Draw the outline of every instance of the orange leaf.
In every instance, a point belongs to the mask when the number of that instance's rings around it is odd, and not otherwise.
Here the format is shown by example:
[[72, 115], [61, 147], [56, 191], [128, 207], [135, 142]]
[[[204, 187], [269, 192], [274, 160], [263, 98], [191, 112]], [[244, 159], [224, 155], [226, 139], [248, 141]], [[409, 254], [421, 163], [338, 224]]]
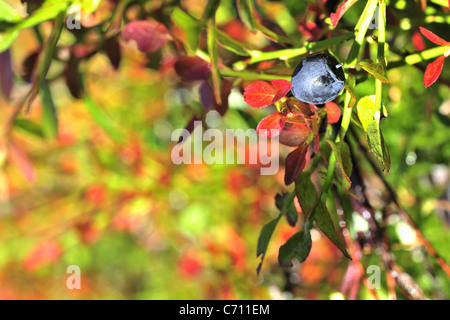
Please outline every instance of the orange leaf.
[[252, 107], [259, 108], [267, 106], [271, 104], [276, 94], [276, 91], [273, 86], [268, 83], [264, 81], [256, 81], [246, 86], [244, 93], [244, 101]]
[[446, 41], [438, 36], [432, 32], [426, 29], [427, 28], [420, 27], [420, 30], [423, 35], [429, 40], [434, 43], [438, 45], [445, 46], [450, 45], [450, 42]]
[[263, 138], [280, 136], [279, 135], [284, 125], [284, 118], [277, 112], [264, 118], [260, 121], [258, 125], [256, 130], [259, 136], [263, 137]]

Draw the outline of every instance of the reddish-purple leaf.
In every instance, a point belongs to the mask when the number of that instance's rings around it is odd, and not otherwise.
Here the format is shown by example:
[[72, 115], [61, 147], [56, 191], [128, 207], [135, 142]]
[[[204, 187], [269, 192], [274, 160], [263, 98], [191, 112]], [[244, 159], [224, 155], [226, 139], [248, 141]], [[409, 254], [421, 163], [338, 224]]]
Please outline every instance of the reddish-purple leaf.
[[284, 181], [286, 185], [290, 185], [298, 176], [302, 171], [305, 166], [306, 162], [306, 155], [308, 148], [307, 144], [303, 143], [296, 149], [287, 155], [285, 163], [285, 172]]
[[263, 137], [264, 138], [272, 138], [278, 136], [279, 136], [284, 124], [284, 118], [277, 112], [264, 118], [260, 121], [258, 125], [256, 130], [259, 136]]
[[256, 81], [246, 86], [244, 93], [244, 99], [246, 103], [252, 107], [259, 108], [267, 106], [271, 104], [276, 94], [276, 91], [274, 87], [268, 83], [264, 81]]
[[271, 84], [272, 84], [276, 91], [275, 97], [273, 98], [272, 103], [273, 103], [279, 100], [285, 96], [290, 90], [292, 86], [292, 83], [289, 81], [281, 79], [274, 79], [276, 80], [271, 80]]
[[105, 40], [105, 45], [104, 50], [110, 62], [114, 69], [118, 70], [121, 59], [121, 55], [120, 46], [118, 41], [117, 36], [115, 36]]
[[427, 28], [420, 27], [420, 30], [423, 35], [429, 40], [434, 43], [438, 45], [445, 46], [450, 45], [450, 42], [446, 41], [438, 36], [432, 32], [426, 29]]
[[334, 28], [335, 28], [338, 22], [344, 14], [357, 0], [344, 0], [339, 6], [336, 13], [331, 13], [330, 16], [331, 21]]
[[280, 133], [279, 142], [284, 145], [294, 147], [298, 146], [306, 140], [309, 136], [311, 132], [310, 128], [308, 127], [306, 123], [293, 123], [285, 121], [283, 128]]
[[438, 78], [439, 77], [443, 67], [444, 63], [445, 56], [443, 55], [438, 58], [433, 62], [429, 64], [428, 65], [425, 71], [424, 78], [424, 82], [425, 88], [427, 88], [433, 84]]
[[332, 102], [328, 102], [325, 104], [328, 120], [328, 122], [331, 124], [338, 122], [340, 118], [341, 114], [340, 108], [338, 107], [336, 103]]
[[166, 42], [170, 40], [170, 36], [165, 26], [159, 22], [142, 20], [143, 21], [132, 21], [127, 24], [124, 28], [121, 35], [122, 39], [126, 42], [131, 41], [135, 41], [137, 45], [139, 50], [143, 52], [148, 53], [154, 52], [160, 49]]
[[13, 86], [13, 75], [11, 59], [10, 50], [7, 50], [1, 53], [0, 54], [0, 88], [2, 93], [6, 99], [9, 99]]
[[184, 81], [190, 82], [191, 81], [206, 80], [210, 73], [210, 64], [204, 60], [199, 57], [195, 56], [192, 57], [186, 56], [178, 59], [174, 64], [174, 68], [176, 72], [181, 78]]
[[210, 85], [207, 81], [203, 81], [199, 88], [199, 90], [200, 100], [204, 108], [208, 111], [213, 107], [214, 103], [212, 87]]

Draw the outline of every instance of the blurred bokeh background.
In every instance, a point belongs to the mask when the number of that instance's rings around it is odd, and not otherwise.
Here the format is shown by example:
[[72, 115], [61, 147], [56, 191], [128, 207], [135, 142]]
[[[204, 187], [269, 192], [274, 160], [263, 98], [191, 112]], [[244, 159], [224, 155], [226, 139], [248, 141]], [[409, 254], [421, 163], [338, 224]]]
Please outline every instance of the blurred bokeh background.
[[[281, 221], [274, 233], [260, 275], [255, 273], [260, 259], [256, 257], [257, 239], [262, 227], [279, 213], [274, 200], [275, 194], [288, 190], [283, 182], [284, 169], [274, 176], [260, 176], [259, 165], [174, 165], [170, 159], [172, 131], [187, 126], [191, 118], [204, 111], [199, 92], [202, 81], [183, 82], [173, 66], [177, 58], [176, 46], [170, 42], [153, 54], [144, 53], [119, 39], [110, 50], [98, 50], [87, 59], [78, 59], [75, 74], [68, 65], [72, 52], [95, 46], [116, 5], [116, 1], [102, 1], [96, 11], [82, 21], [83, 36], [63, 28], [59, 44], [60, 48], [47, 76], [47, 83], [58, 117], [57, 135], [52, 134], [51, 117], [44, 112], [45, 94], [39, 94], [27, 116], [23, 111], [15, 118], [11, 132], [0, 141], [0, 299], [277, 299], [284, 298], [321, 299], [344, 298], [340, 292], [349, 262], [320, 232], [314, 230], [312, 252], [306, 262], [289, 271], [279, 267], [277, 259], [278, 249], [298, 228]], [[392, 82], [386, 90], [385, 102], [389, 115], [383, 123], [383, 132], [391, 154], [392, 168], [386, 178], [396, 190], [402, 203], [423, 234], [446, 261], [450, 261], [449, 211], [450, 181], [450, 69], [445, 65], [439, 81], [426, 90], [423, 85], [424, 64], [391, 69], [388, 74]], [[399, 216], [392, 214], [388, 227], [392, 251], [399, 263], [429, 298], [450, 299], [450, 283], [446, 275], [418, 242], [414, 232]], [[10, 59], [14, 84], [9, 97], [0, 99], [0, 122], [5, 125], [14, 107], [31, 87], [27, 79], [33, 54], [42, 50], [35, 29], [23, 29], [1, 61]], [[425, 16], [446, 17], [436, 4], [430, 4], [432, 13], [428, 15], [403, 1], [390, 1], [399, 23], [388, 28], [388, 40], [393, 48], [410, 52], [417, 51], [411, 40], [419, 25], [428, 27], [450, 41], [448, 23], [425, 23]], [[306, 37], [299, 27], [306, 17], [313, 22], [319, 14], [295, 5], [295, 1], [261, 1], [257, 1], [264, 17], [290, 36]], [[274, 44], [262, 35], [249, 33], [239, 20], [233, 0], [221, 1], [216, 18], [217, 27], [255, 50], [273, 49]], [[143, 12], [166, 25], [175, 34], [177, 29], [161, 18], [176, 5], [199, 19], [207, 2], [203, 0], [132, 2], [124, 13], [127, 20], [139, 19]], [[234, 84], [228, 99], [228, 109], [223, 118], [224, 127], [234, 129], [254, 129], [260, 120], [274, 110], [251, 110], [242, 99], [243, 81]], [[66, 286], [69, 265], [79, 265], [81, 272], [81, 290], [69, 290]], [[352, 30], [364, 5], [357, 3], [342, 18], [341, 27]], [[357, 97], [373, 94], [375, 78], [369, 78], [356, 87]], [[364, 265], [379, 264], [386, 271], [374, 251], [364, 257]], [[369, 227], [363, 217], [355, 215], [356, 231], [363, 232]], [[54, 25], [49, 21], [39, 25], [39, 31], [46, 39]], [[334, 49], [337, 56], [345, 59], [349, 46], [345, 43]], [[79, 99], [73, 96], [77, 89], [76, 76], [82, 74], [83, 85]], [[230, 52], [220, 49], [223, 64], [234, 59]], [[362, 285], [357, 296], [362, 299], [374, 298]], [[24, 11], [21, 1], [5, 1], [18, 10]], [[383, 287], [377, 291], [379, 297], [387, 298], [384, 276]], [[281, 165], [290, 148], [283, 146], [280, 153]], [[388, 61], [401, 60], [400, 56], [390, 53]], [[424, 49], [435, 46], [423, 38]], [[288, 75], [295, 65], [283, 65]]]

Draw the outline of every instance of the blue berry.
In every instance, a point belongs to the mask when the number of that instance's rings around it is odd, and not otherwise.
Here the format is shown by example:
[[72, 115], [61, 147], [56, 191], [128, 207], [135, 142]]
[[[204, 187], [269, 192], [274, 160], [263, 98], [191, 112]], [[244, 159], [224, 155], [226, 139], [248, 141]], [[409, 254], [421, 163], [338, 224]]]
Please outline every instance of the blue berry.
[[345, 76], [341, 65], [334, 57], [327, 53], [317, 53], [309, 56], [300, 61], [293, 73], [291, 81], [292, 85], [291, 92], [299, 100], [303, 102], [318, 105], [331, 101], [340, 93], [344, 86]]

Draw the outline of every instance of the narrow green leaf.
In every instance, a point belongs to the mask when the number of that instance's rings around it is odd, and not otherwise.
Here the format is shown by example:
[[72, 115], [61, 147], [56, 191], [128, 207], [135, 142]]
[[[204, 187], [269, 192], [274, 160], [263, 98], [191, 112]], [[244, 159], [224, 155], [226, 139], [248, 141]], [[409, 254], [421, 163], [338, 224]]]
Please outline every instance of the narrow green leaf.
[[44, 138], [44, 134], [41, 126], [38, 124], [32, 121], [27, 118], [16, 118], [14, 121], [14, 127], [22, 130], [40, 138]]
[[251, 2], [251, 0], [236, 0], [236, 4], [239, 16], [243, 22], [246, 26], [251, 32], [256, 33], [258, 29], [258, 24], [253, 14], [253, 8]]
[[213, 19], [215, 18], [215, 14], [220, 3], [220, 0], [209, 0], [204, 12], [203, 16], [203, 20], [206, 21], [212, 18]]
[[386, 70], [386, 66], [384, 57], [382, 57], [380, 61], [376, 63], [370, 60], [365, 60], [358, 62], [358, 65], [364, 70], [379, 80], [384, 83], [390, 83], [390, 81], [387, 76]]
[[351, 259], [351, 258], [340, 238], [335, 228], [329, 213], [326, 206], [323, 202], [319, 202], [316, 208], [315, 215], [316, 226], [325, 234], [328, 238], [347, 258]]
[[216, 101], [219, 105], [222, 104], [221, 85], [221, 79], [219, 71], [218, 60], [219, 59], [217, 49], [217, 45], [215, 39], [215, 28], [213, 20], [209, 20], [207, 24], [207, 43], [208, 51], [211, 61], [210, 60], [211, 66], [211, 74], [212, 76], [214, 93]]
[[337, 176], [341, 182], [343, 190], [347, 190], [350, 188], [351, 184], [350, 178], [353, 166], [351, 160], [350, 149], [345, 141], [338, 142], [336, 143], [327, 139], [326, 142], [329, 144], [335, 155], [339, 170], [336, 171]]
[[38, 59], [36, 77], [30, 90], [27, 96], [27, 111], [28, 113], [32, 103], [38, 94], [42, 83], [44, 80], [50, 67], [54, 54], [56, 50], [56, 46], [62, 31], [64, 25], [63, 21], [65, 16], [65, 12], [61, 12], [57, 17], [55, 26], [53, 30]]
[[1, 0], [0, 5], [0, 21], [2, 22], [15, 23], [21, 20], [22, 19], [20, 15], [18, 14], [16, 10], [7, 3]]
[[292, 200], [289, 193], [285, 193], [281, 194], [277, 194], [275, 197], [275, 202], [276, 206], [280, 211], [285, 207], [287, 208], [285, 213], [288, 222], [291, 226], [295, 226], [296, 223], [298, 218], [298, 214], [293, 201]]
[[314, 185], [311, 181], [310, 176], [307, 172], [302, 172], [295, 181], [295, 191], [299, 202], [303, 212], [306, 219], [310, 214], [315, 202], [317, 197], [317, 193], [316, 189]]
[[59, 135], [58, 122], [58, 118], [57, 113], [48, 83], [44, 81], [41, 86], [41, 95], [43, 107], [42, 118], [42, 129], [44, 136], [48, 139], [57, 139]]
[[386, 174], [389, 172], [391, 164], [390, 157], [388, 149], [381, 132], [380, 126], [379, 119], [374, 120], [368, 125], [366, 134], [367, 138], [369, 152], [370, 151], [380, 163], [382, 167], [382, 171]]
[[97, 124], [101, 127], [108, 133], [111, 138], [120, 143], [122, 143], [126, 140], [122, 133], [117, 127], [116, 125], [106, 113], [95, 104], [89, 96], [85, 95], [84, 98], [84, 103], [87, 109]]
[[290, 39], [284, 36], [277, 34], [259, 23], [257, 23], [257, 27], [260, 32], [266, 37], [271, 40], [278, 43], [291, 44], [294, 42]]
[[250, 56], [250, 54], [248, 50], [245, 45], [238, 41], [233, 38], [224, 32], [216, 28], [215, 29], [215, 33], [216, 39], [221, 46], [230, 51], [233, 52], [238, 55], [245, 56]]
[[280, 247], [278, 256], [279, 264], [284, 267], [293, 267], [292, 260], [295, 257], [300, 263], [306, 260], [310, 252], [312, 245], [311, 235], [309, 231], [307, 233], [303, 230], [298, 232], [288, 239], [286, 243]]
[[171, 20], [181, 29], [185, 32], [187, 39], [186, 48], [189, 54], [195, 54], [199, 44], [200, 37], [199, 37], [201, 29], [205, 26], [205, 23], [196, 19], [178, 7], [176, 6], [171, 15]]
[[257, 256], [258, 258], [261, 254], [261, 259], [259, 264], [257, 268], [257, 274], [259, 274], [261, 269], [264, 258], [270, 241], [270, 239], [282, 215], [280, 214], [279, 216], [270, 222], [265, 225], [262, 229], [258, 239], [257, 248]]

